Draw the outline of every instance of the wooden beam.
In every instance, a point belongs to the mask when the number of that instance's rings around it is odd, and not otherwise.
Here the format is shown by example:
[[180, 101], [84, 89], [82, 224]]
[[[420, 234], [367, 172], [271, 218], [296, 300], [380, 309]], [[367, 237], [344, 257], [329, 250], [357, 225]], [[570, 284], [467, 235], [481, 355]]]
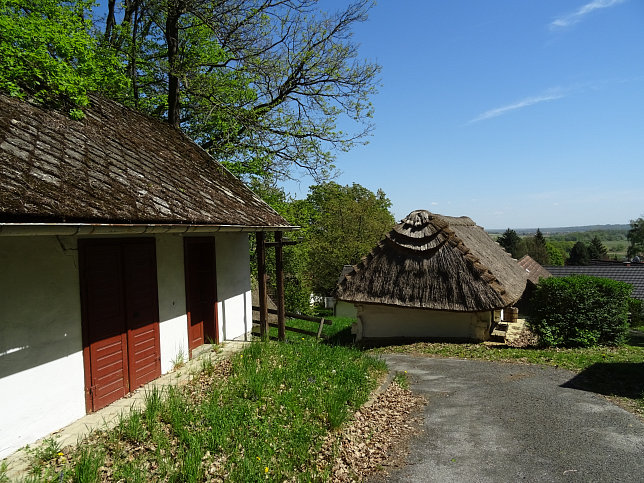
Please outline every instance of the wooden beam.
[[282, 238], [283, 234], [280, 230], [275, 232], [276, 250], [276, 284], [278, 316], [278, 339], [281, 341], [285, 341], [285, 308], [284, 285], [283, 247]]
[[256, 251], [257, 255], [258, 274], [260, 318], [260, 333], [262, 340], [267, 340], [269, 334], [268, 319], [267, 283], [266, 263], [265, 244], [265, 236], [264, 232], [257, 232], [256, 235], [257, 247]]
[[295, 245], [299, 243], [299, 241], [295, 241], [286, 239], [282, 239], [281, 241], [269, 242], [265, 242], [265, 247], [273, 247], [280, 246]]
[[[286, 311], [285, 316], [290, 318], [303, 320], [320, 323], [321, 319], [325, 325], [332, 325], [332, 321], [319, 317], [314, 316], [310, 316]], [[277, 315], [278, 313], [277, 309], [268, 308], [268, 313]], [[252, 306], [253, 311], [260, 311], [260, 307], [256, 306]]]

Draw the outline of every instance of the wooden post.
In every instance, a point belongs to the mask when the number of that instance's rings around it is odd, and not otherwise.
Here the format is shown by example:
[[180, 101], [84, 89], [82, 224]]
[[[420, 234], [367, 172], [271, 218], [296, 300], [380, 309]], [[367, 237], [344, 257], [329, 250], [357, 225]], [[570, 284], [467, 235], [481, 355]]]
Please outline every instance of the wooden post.
[[278, 320], [278, 338], [281, 342], [285, 340], [285, 309], [284, 286], [283, 259], [283, 253], [282, 232], [279, 231], [275, 232], [276, 252], [276, 281]]
[[267, 285], [266, 263], [265, 246], [265, 236], [264, 232], [259, 231], [256, 233], [257, 247], [258, 279], [259, 289], [260, 322], [260, 335], [263, 340], [267, 340], [269, 332], [268, 321]]

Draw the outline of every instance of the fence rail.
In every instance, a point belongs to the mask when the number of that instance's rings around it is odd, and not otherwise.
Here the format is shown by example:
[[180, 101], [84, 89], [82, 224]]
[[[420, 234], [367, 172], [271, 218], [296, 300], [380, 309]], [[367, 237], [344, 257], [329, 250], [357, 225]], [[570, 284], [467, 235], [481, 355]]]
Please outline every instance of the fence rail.
[[[319, 327], [317, 333], [312, 331], [307, 331], [307, 330], [294, 327], [285, 326], [285, 330], [289, 331], [309, 335], [320, 338], [322, 338], [322, 330], [324, 325], [332, 325], [332, 321], [326, 319], [322, 317], [309, 316], [307, 315], [290, 312], [285, 312], [285, 316], [292, 319], [299, 319], [318, 323]], [[268, 308], [268, 313], [276, 315], [279, 313], [276, 309]], [[269, 327], [279, 328], [278, 324], [274, 323], [268, 323]], [[260, 311], [260, 306], [252, 306], [252, 311]], [[252, 320], [254, 324], [259, 324], [260, 322], [256, 320]], [[259, 335], [261, 334], [253, 332], [253, 335]]]

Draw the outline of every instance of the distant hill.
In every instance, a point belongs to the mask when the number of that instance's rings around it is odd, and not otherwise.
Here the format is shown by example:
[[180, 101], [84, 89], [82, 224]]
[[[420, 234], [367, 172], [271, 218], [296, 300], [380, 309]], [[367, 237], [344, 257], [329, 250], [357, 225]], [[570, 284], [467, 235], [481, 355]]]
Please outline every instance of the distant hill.
[[[608, 224], [604, 225], [594, 225], [565, 227], [556, 227], [552, 228], [538, 227], [544, 235], [564, 234], [567, 233], [593, 231], [628, 231], [632, 227], [628, 224]], [[537, 228], [511, 228], [519, 235], [532, 235], [536, 232]], [[501, 234], [505, 232], [507, 228], [501, 229], [487, 229], [486, 232], [490, 234]]]

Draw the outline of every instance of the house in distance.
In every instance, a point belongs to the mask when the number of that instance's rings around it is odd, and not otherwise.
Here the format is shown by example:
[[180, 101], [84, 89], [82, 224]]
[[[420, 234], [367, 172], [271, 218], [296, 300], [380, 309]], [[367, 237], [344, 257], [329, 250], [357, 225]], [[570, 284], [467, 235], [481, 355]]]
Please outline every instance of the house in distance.
[[417, 209], [410, 213], [351, 271], [344, 276], [337, 289], [338, 300], [355, 304], [357, 311], [357, 321], [353, 328], [357, 339], [398, 338], [440, 338], [478, 340], [488, 340], [495, 321], [495, 313], [514, 304], [523, 294], [526, 284], [526, 273], [510, 255], [469, 218], [444, 216]]

